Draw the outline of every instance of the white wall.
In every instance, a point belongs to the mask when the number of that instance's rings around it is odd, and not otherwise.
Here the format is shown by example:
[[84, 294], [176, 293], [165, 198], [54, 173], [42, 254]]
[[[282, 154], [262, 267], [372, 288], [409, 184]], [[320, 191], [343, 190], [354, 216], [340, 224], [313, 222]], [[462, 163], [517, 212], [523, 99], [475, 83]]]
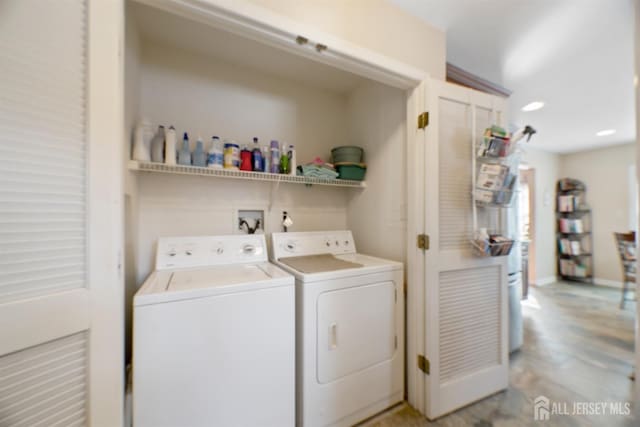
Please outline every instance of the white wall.
[[[347, 130], [347, 100], [345, 95], [296, 83], [243, 67], [237, 67], [168, 47], [143, 43], [141, 62], [141, 115], [155, 124], [174, 125], [181, 136], [184, 129], [189, 132], [193, 144], [198, 132], [207, 139], [214, 134], [235, 139], [241, 143], [250, 142], [254, 135], [264, 142], [273, 139], [295, 144], [300, 162], [308, 161], [317, 155], [328, 159], [331, 147], [348, 143]], [[268, 209], [273, 188], [272, 211], [267, 213], [266, 232], [280, 231], [282, 211], [287, 210], [295, 221], [291, 230], [310, 230], [343, 229], [347, 227], [347, 199], [350, 189], [314, 186], [310, 188], [298, 185], [261, 183], [210, 178], [141, 174], [138, 178], [138, 223], [137, 280], [138, 286], [152, 269], [155, 242], [159, 236], [183, 235], [226, 234], [236, 232], [234, 221], [238, 209]]]
[[353, 231], [359, 252], [399, 261], [405, 261], [406, 247], [407, 208], [406, 195], [407, 190], [406, 179], [406, 95], [403, 91], [387, 87], [377, 83], [371, 82], [359, 87], [349, 98], [350, 144], [361, 146], [365, 149], [365, 161], [368, 167], [366, 179], [369, 190], [351, 193], [348, 206], [348, 226]]
[[535, 170], [535, 241], [536, 277], [535, 284], [547, 284], [556, 280], [556, 242], [555, 235], [556, 229], [555, 206], [555, 187], [560, 174], [560, 155], [536, 149], [525, 145], [526, 152], [522, 162]]
[[628, 231], [629, 199], [629, 166], [635, 165], [636, 149], [635, 142], [616, 146], [561, 155], [560, 168], [562, 177], [576, 178], [584, 182], [587, 188], [586, 199], [592, 210], [593, 227], [593, 247], [594, 275], [597, 283], [606, 284], [615, 284], [621, 281], [621, 267], [616, 247], [614, 241], [613, 232], [621, 232]]
[[[125, 236], [125, 260], [124, 264], [125, 278], [125, 299], [124, 303], [125, 311], [125, 362], [129, 361], [131, 354], [132, 303], [134, 294], [137, 289], [136, 236], [137, 184], [136, 176], [132, 173], [125, 173], [125, 214], [124, 218]], [[140, 91], [139, 86], [139, 61], [140, 45], [134, 21], [127, 16], [125, 30], [125, 91], [124, 95], [125, 109], [125, 136], [123, 152], [124, 156], [123, 163], [125, 168], [128, 161], [130, 159], [133, 133], [133, 128], [138, 119]], [[128, 8], [125, 13], [129, 13]]]
[[[276, 184], [201, 177], [145, 174], [140, 177], [139, 183], [138, 285], [142, 282], [153, 268], [156, 240], [162, 236], [217, 235], [232, 234], [237, 232], [234, 222], [237, 209], [261, 209], [265, 211], [267, 233], [281, 231], [282, 210], [289, 212], [295, 222], [289, 231], [306, 231], [347, 229], [347, 188], [309, 187], [293, 184], [282, 184], [276, 189]], [[272, 210], [268, 213], [269, 195], [273, 188], [274, 198]]]
[[331, 146], [343, 144], [346, 140], [346, 97], [341, 94], [308, 86], [265, 74], [259, 70], [227, 64], [217, 60], [170, 47], [144, 43], [142, 57], [141, 102], [141, 114], [155, 124], [174, 125], [180, 141], [184, 131], [189, 132], [192, 148], [199, 133], [208, 142], [213, 135], [234, 139], [240, 144], [251, 144], [252, 137], [257, 136], [263, 145], [273, 139], [295, 145], [299, 161], [307, 161], [318, 155], [328, 158]]
[[433, 78], [444, 80], [446, 75], [446, 44], [445, 33], [385, 0], [248, 0], [282, 15], [360, 46], [364, 47], [418, 68], [430, 74]]

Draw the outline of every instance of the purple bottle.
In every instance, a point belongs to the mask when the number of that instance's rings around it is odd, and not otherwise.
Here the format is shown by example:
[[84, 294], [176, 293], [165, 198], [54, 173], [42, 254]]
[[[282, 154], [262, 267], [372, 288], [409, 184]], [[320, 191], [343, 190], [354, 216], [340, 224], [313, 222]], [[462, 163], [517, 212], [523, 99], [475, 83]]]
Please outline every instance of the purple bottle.
[[270, 172], [276, 174], [280, 173], [280, 161], [279, 144], [277, 140], [272, 140], [270, 145], [271, 163], [271, 168]]

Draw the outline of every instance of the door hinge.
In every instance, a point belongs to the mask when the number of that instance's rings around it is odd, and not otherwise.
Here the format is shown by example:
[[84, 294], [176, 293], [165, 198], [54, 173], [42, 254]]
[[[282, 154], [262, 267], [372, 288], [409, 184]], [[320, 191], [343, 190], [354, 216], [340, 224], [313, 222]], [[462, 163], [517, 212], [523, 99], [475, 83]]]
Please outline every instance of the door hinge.
[[419, 234], [417, 237], [417, 247], [420, 249], [424, 250], [428, 250], [430, 245], [430, 240], [428, 235], [424, 234]]
[[418, 129], [422, 129], [426, 128], [429, 124], [429, 113], [427, 112], [422, 112], [418, 117]]
[[428, 375], [430, 374], [430, 363], [428, 359], [423, 355], [418, 355], [417, 357], [418, 367], [421, 371]]
[[394, 338], [394, 349], [397, 350], [398, 346], [398, 339], [397, 334]]

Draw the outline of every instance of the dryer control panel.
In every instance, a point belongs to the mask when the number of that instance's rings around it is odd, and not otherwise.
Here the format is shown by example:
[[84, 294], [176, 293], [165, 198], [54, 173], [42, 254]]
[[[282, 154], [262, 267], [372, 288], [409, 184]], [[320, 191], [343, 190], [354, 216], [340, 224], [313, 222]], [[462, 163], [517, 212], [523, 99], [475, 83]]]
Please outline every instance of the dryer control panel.
[[272, 233], [272, 254], [274, 259], [298, 256], [302, 256], [326, 254], [331, 254], [335, 255], [356, 253], [355, 243], [351, 231], [324, 231], [320, 232], [299, 232], [277, 233]]
[[258, 263], [268, 261], [265, 235], [231, 235], [229, 236], [205, 236], [183, 237], [165, 237], [158, 240], [156, 256], [156, 270], [223, 265], [247, 263]]

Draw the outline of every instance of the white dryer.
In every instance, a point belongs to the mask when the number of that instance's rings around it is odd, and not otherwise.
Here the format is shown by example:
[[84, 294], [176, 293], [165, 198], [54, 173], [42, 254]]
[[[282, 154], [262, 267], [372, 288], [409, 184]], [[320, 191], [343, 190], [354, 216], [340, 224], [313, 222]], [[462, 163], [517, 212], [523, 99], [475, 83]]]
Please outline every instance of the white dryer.
[[351, 231], [307, 232], [273, 233], [272, 238], [272, 261], [296, 276], [296, 348], [297, 424], [304, 427], [321, 426], [350, 426], [371, 416], [404, 399], [404, 328], [403, 267], [401, 263], [358, 254]]
[[133, 376], [133, 425], [137, 427], [190, 426], [293, 426], [295, 422], [295, 315], [294, 278], [268, 262], [265, 238], [261, 235], [243, 236], [161, 238], [158, 243], [156, 268], [134, 297]]

